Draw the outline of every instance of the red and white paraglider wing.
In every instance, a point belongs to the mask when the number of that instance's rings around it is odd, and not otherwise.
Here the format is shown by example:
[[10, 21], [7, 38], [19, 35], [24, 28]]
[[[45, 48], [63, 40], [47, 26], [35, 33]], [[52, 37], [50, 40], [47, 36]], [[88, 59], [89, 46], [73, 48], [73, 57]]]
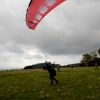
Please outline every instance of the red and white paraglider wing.
[[26, 23], [29, 28], [34, 30], [35, 28], [44, 17], [46, 14], [47, 14], [54, 8], [66, 0], [31, 0], [28, 7], [26, 15]]

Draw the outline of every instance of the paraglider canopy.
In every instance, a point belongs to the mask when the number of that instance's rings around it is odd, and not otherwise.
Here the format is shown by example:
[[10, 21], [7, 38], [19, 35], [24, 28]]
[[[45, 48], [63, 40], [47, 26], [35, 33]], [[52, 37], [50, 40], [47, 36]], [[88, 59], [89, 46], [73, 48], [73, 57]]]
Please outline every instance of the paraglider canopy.
[[31, 0], [28, 7], [26, 15], [26, 23], [29, 28], [34, 30], [35, 28], [38, 24], [43, 18], [45, 16], [54, 8], [66, 0]]

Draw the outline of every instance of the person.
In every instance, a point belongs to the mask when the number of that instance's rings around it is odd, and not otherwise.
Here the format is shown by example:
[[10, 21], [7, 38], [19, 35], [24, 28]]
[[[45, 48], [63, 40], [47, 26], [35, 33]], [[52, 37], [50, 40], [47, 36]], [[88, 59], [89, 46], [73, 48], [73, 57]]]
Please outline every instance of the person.
[[98, 69], [98, 65], [99, 64], [95, 63], [95, 70]]
[[60, 70], [60, 65], [57, 65], [57, 68], [59, 72]]
[[74, 67], [72, 63], [71, 68], [73, 68]]
[[47, 64], [46, 63], [46, 67], [49, 73], [50, 77], [51, 85], [53, 85], [53, 79], [58, 85], [58, 79], [57, 81], [54, 77], [56, 74], [56, 70], [55, 72], [54, 67], [52, 67]]
[[45, 65], [42, 66], [43, 70], [47, 70], [46, 69]]

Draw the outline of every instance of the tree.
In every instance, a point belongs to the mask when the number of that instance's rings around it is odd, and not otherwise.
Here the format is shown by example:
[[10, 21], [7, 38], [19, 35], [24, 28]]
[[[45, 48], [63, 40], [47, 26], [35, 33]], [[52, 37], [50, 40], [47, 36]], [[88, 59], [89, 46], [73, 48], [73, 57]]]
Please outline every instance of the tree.
[[100, 47], [98, 50], [99, 58], [100, 56]]
[[87, 53], [88, 54], [83, 54], [83, 59], [82, 57], [81, 63], [86, 63], [92, 59], [91, 55]]
[[90, 53], [92, 59], [90, 60], [97, 60], [98, 59], [97, 52], [95, 51]]

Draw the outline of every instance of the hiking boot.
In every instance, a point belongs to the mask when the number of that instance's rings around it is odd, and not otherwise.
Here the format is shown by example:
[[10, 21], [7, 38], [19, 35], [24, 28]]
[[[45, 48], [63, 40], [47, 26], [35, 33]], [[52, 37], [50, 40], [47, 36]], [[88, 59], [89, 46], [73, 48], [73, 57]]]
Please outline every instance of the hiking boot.
[[50, 84], [53, 85], [53, 83]]
[[57, 80], [57, 85], [59, 83]]

